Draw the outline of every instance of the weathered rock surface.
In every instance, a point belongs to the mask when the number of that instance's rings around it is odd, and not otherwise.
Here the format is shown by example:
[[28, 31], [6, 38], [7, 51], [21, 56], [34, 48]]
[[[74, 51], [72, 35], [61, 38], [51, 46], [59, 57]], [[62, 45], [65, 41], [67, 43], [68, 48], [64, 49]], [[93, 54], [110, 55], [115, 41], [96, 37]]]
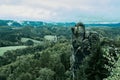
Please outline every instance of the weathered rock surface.
[[[110, 71], [111, 73], [113, 66], [114, 68], [114, 65], [118, 59], [120, 52], [119, 46], [118, 48], [114, 43], [114, 40], [106, 39], [105, 40], [102, 36], [102, 40], [99, 33], [98, 35], [98, 33], [94, 31], [90, 31], [86, 33], [85, 27], [83, 23], [77, 23], [79, 24], [75, 24], [77, 25], [71, 29], [72, 31], [72, 38], [73, 54], [72, 52], [73, 59], [71, 68], [73, 76], [73, 79], [76, 80], [82, 80], [86, 78], [86, 80], [102, 80], [110, 75]], [[81, 76], [83, 77], [80, 77]]]

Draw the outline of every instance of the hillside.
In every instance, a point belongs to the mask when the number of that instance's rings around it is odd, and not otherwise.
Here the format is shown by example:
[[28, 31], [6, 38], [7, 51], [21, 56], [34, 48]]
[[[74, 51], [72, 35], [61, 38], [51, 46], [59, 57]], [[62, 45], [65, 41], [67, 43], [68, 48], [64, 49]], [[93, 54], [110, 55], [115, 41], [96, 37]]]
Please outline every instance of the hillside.
[[[6, 26], [6, 23], [11, 21], [12, 20], [5, 22], [4, 21], [4, 26], [0, 25], [0, 49], [6, 50], [4, 51], [0, 51], [1, 56], [0, 57], [0, 80], [72, 80], [71, 65], [71, 61], [70, 59], [73, 51], [71, 39], [72, 34], [71, 30], [71, 26], [69, 27], [62, 26], [60, 23], [59, 27], [47, 24], [46, 26], [41, 25], [41, 27], [37, 27], [33, 26], [35, 22], [31, 23], [30, 22], [31, 26], [25, 25], [17, 26], [19, 25]], [[97, 27], [98, 25], [95, 27], [86, 27], [86, 38], [89, 31], [90, 33], [95, 32], [99, 35], [99, 39], [100, 41], [95, 43], [95, 42], [98, 38], [94, 37], [89, 37], [89, 41], [91, 42], [92, 48], [89, 49], [91, 54], [81, 58], [83, 58], [82, 64], [78, 66], [80, 66], [80, 70], [77, 70], [78, 80], [119, 80], [120, 70], [119, 71], [120, 61], [120, 27], [113, 27], [115, 26], [109, 27]], [[44, 37], [49, 35], [50, 36], [56, 36], [58, 40], [50, 39], [54, 41], [51, 41], [48, 40]], [[87, 44], [86, 42], [83, 47], [86, 48]], [[99, 43], [99, 46], [95, 44]], [[95, 51], [97, 48], [97, 54]], [[36, 21], [36, 26], [41, 24], [38, 25]], [[72, 24], [67, 24], [70, 25], [74, 25]]]
[[[50, 22], [36, 21], [22, 21], [8, 20], [0, 20], [0, 26], [8, 26], [12, 27], [10, 26], [15, 27], [20, 27], [27, 26], [40, 27], [45, 26], [54, 27], [52, 26], [57, 27], [70, 27], [71, 25], [71, 27], [75, 25], [77, 23], [73, 22]], [[105, 26], [110, 27], [120, 27], [120, 23], [118, 22], [112, 22], [114, 23], [110, 22], [101, 22], [97, 23], [99, 22], [95, 22], [93, 23], [88, 23], [84, 24], [88, 27], [88, 26], [91, 27], [89, 26], [94, 27], [98, 26], [96, 27], [103, 27]]]

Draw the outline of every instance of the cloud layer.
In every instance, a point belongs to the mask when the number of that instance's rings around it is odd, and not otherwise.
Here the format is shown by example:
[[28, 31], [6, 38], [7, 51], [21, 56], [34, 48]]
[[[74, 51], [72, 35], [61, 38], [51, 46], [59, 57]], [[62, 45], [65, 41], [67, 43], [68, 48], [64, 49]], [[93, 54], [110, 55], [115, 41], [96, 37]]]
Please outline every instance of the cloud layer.
[[0, 1], [0, 18], [3, 19], [10, 19], [27, 20], [35, 20], [52, 21], [77, 21], [81, 20], [86, 22], [93, 21], [120, 21], [120, 17], [119, 12], [120, 14], [119, 8], [120, 10], [120, 4], [119, 6], [120, 1], [118, 0], [2, 0], [4, 1]]

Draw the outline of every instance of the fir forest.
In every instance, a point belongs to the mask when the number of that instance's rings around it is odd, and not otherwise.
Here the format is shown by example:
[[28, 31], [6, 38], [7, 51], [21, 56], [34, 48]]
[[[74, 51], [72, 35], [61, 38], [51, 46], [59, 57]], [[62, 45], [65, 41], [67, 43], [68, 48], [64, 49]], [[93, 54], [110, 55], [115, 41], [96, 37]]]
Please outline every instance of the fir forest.
[[0, 20], [0, 80], [119, 80], [120, 78], [120, 23], [116, 24], [85, 24], [81, 22], [75, 23], [74, 22], [70, 23], [52, 23], [29, 21], [25, 21], [21, 24], [15, 21], [9, 20]]

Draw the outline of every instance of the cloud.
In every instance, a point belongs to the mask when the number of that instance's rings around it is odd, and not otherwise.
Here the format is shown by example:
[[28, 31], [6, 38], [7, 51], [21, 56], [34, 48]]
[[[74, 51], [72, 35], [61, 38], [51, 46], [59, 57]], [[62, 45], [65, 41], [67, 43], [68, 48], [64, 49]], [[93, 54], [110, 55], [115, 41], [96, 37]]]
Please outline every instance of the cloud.
[[120, 1], [118, 0], [5, 0], [0, 2], [0, 8], [1, 14], [0, 12], [0, 17], [13, 18], [11, 17], [22, 19], [26, 19], [41, 20], [58, 21], [68, 21], [66, 20], [75, 21], [80, 19], [78, 18], [81, 18], [86, 21], [90, 21], [90, 19], [101, 20], [109, 20], [111, 18], [115, 20], [116, 20], [117, 16], [119, 19], [120, 17], [118, 13], [120, 13], [119, 8], [120, 10], [120, 4], [119, 6]]
[[28, 18], [29, 20], [29, 18], [38, 19], [45, 20], [46, 18], [46, 20], [50, 18], [56, 14], [57, 13], [54, 13], [49, 10], [48, 10], [41, 8], [32, 8], [27, 6], [23, 6], [11, 5], [1, 5], [0, 8], [0, 12], [1, 10], [0, 16], [6, 16], [7, 15], [9, 17], [13, 16], [16, 17]]

